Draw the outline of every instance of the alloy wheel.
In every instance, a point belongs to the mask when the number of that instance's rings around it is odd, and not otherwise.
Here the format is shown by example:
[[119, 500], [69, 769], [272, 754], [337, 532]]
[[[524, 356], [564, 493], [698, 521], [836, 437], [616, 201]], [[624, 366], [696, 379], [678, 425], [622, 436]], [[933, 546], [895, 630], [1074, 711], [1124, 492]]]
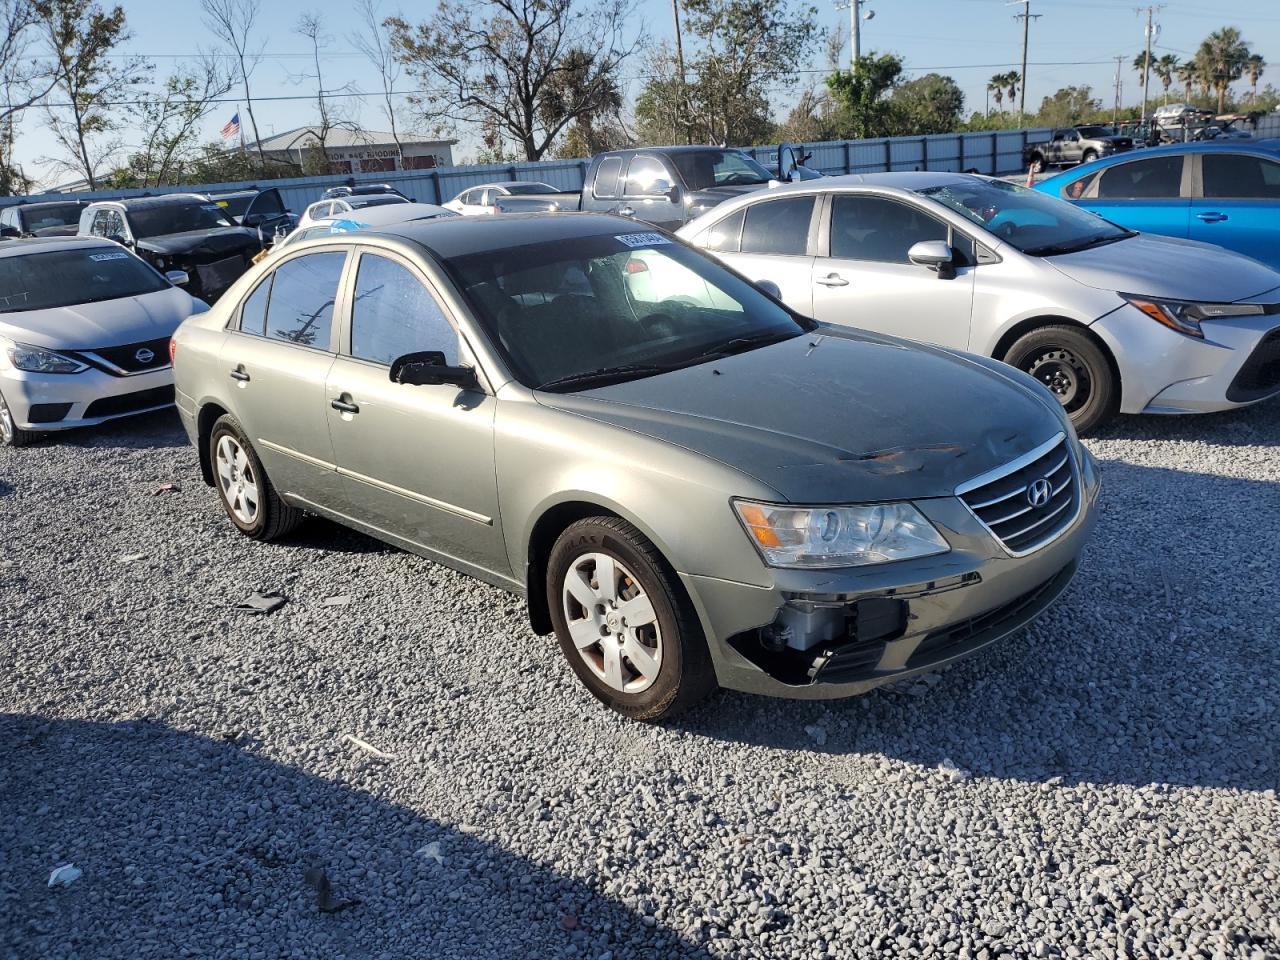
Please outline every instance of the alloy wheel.
[[12, 414], [5, 401], [2, 395], [0, 395], [0, 439], [6, 444], [12, 443], [16, 429]]
[[567, 626], [575, 648], [590, 670], [612, 689], [627, 693], [639, 693], [654, 684], [661, 667], [663, 649], [662, 634], [652, 602], [632, 572], [618, 560], [604, 553], [594, 552], [580, 555], [567, 570], [562, 587], [562, 600]]
[[216, 450], [216, 463], [219, 486], [224, 499], [234, 516], [248, 527], [257, 520], [260, 504], [260, 497], [257, 478], [246, 452], [232, 435], [225, 434], [219, 439]]

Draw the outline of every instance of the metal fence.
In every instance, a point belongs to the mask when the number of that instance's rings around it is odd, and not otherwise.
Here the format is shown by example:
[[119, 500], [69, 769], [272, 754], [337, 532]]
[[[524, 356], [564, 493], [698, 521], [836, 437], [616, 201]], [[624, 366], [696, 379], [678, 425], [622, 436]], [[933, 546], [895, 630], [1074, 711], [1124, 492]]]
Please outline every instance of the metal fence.
[[[1023, 145], [1048, 134], [1048, 130], [1024, 130], [826, 142], [805, 145], [812, 155], [809, 165], [827, 175], [907, 170], [961, 171], [971, 169], [988, 174], [1011, 174], [1021, 170]], [[287, 208], [300, 213], [307, 205], [319, 199], [325, 189], [348, 181], [387, 183], [420, 202], [435, 203], [445, 202], [471, 186], [492, 181], [539, 180], [566, 191], [582, 189], [588, 160], [553, 160], [545, 161], [360, 174], [304, 177], [263, 181], [256, 186], [279, 188]], [[0, 198], [0, 207], [20, 202], [73, 197], [77, 199], [106, 199], [186, 192], [209, 193], [254, 187], [252, 181], [121, 190], [110, 190]], [[777, 145], [745, 148], [746, 152], [769, 165], [776, 161]]]
[[1274, 112], [1261, 117], [1258, 121], [1255, 127], [1254, 134], [1255, 138], [1263, 138], [1280, 137], [1280, 112]]

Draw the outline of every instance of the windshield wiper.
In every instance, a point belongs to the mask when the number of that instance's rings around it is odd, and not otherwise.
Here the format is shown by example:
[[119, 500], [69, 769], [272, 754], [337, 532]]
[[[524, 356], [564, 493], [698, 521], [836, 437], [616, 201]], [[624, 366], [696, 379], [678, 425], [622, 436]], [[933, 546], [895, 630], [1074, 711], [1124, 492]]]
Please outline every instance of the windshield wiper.
[[568, 387], [601, 386], [668, 372], [676, 367], [669, 365], [633, 363], [600, 368], [596, 370], [572, 374], [556, 378], [539, 385], [536, 389], [545, 391]]
[[744, 352], [754, 348], [779, 342], [799, 336], [799, 333], [790, 331], [771, 331], [745, 336], [735, 337], [700, 352], [682, 361], [681, 365], [691, 365], [709, 360]]
[[1027, 249], [1022, 252], [1032, 256], [1046, 256], [1068, 254], [1130, 238], [1138, 234], [1133, 231], [1126, 231], [1116, 235], [1104, 235], [1096, 236], [1087, 240], [1070, 243], [1052, 244]]

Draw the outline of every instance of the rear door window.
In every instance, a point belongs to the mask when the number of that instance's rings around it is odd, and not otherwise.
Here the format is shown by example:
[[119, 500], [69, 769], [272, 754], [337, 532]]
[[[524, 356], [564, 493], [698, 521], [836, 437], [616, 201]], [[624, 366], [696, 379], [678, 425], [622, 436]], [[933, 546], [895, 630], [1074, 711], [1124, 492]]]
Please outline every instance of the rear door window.
[[815, 199], [812, 195], [775, 200], [747, 206], [741, 241], [741, 253], [747, 253], [802, 256], [806, 254], [811, 220]]
[[1202, 155], [1203, 197], [1208, 198], [1252, 198], [1274, 200], [1280, 199], [1280, 163], [1252, 155], [1207, 153]]
[[1183, 157], [1179, 155], [1147, 158], [1119, 164], [1105, 168], [1099, 175], [1094, 193], [1098, 199], [1176, 199], [1180, 197], [1183, 165]]
[[618, 197], [618, 182], [622, 167], [622, 159], [618, 157], [608, 157], [601, 161], [597, 169], [593, 187], [593, 195], [598, 198], [610, 199]]
[[335, 299], [346, 256], [346, 252], [324, 252], [306, 255], [287, 261], [274, 271], [265, 319], [265, 333], [267, 337], [329, 351]]

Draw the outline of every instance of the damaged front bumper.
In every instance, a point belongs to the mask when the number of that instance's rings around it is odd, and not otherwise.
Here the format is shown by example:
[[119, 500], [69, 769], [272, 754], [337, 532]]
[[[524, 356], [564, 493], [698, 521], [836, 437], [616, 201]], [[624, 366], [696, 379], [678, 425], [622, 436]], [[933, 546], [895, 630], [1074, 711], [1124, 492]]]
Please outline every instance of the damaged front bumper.
[[1004, 548], [956, 497], [914, 501], [916, 505], [943, 534], [953, 548], [947, 554], [916, 560], [841, 570], [773, 570], [774, 585], [761, 587], [709, 577], [681, 574], [702, 622], [721, 687], [780, 697], [824, 699], [856, 695], [893, 680], [958, 660], [1020, 629], [1049, 607], [1068, 586], [1092, 529], [1100, 481], [1095, 460], [1083, 449], [1079, 457], [1083, 499], [1074, 521], [1053, 541], [1027, 555], [1015, 556]]

